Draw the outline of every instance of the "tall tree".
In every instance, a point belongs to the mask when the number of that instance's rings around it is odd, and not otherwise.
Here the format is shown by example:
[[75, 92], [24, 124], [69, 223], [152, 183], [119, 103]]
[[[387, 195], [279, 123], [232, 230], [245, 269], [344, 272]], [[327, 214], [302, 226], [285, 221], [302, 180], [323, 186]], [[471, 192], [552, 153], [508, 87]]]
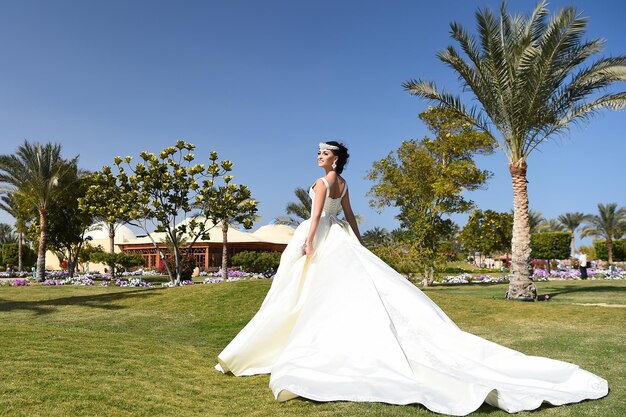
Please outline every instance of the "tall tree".
[[626, 208], [618, 208], [616, 203], [603, 204], [599, 202], [598, 206], [598, 215], [591, 215], [586, 219], [581, 233], [581, 237], [587, 237], [592, 236], [606, 240], [609, 264], [613, 262], [613, 240], [618, 239], [622, 236], [626, 227]]
[[[433, 83], [423, 80], [410, 80], [403, 85], [411, 94], [436, 102], [465, 118], [474, 126], [488, 133], [497, 143], [508, 159], [514, 194], [514, 228], [512, 246], [512, 277], [507, 294], [508, 299], [535, 299], [537, 294], [532, 278], [530, 234], [528, 219], [527, 161], [531, 153], [548, 139], [567, 130], [574, 122], [587, 120], [601, 109], [621, 109], [626, 107], [626, 92], [605, 92], [606, 88], [626, 79], [626, 56], [621, 56], [598, 59], [587, 66], [582, 65], [602, 50], [604, 43], [602, 39], [582, 40], [588, 20], [571, 7], [563, 8], [550, 18], [545, 1], [540, 1], [529, 16], [512, 15], [507, 12], [506, 3], [502, 3], [499, 15], [488, 8], [476, 11], [478, 40], [458, 23], [451, 23], [451, 36], [459, 45], [468, 60], [452, 45], [438, 53], [438, 58], [455, 71], [467, 91], [472, 95], [477, 104], [468, 109], [460, 98], [436, 87]], [[495, 135], [494, 128], [499, 132], [499, 138]]]
[[583, 222], [587, 220], [588, 216], [583, 213], [579, 212], [569, 212], [558, 216], [558, 220], [570, 234], [571, 238], [571, 252], [570, 256], [574, 257], [576, 252], [575, 239], [575, 233], [578, 228]]
[[445, 236], [449, 236], [454, 228], [454, 223], [445, 217], [450, 214], [465, 212], [473, 208], [473, 203], [462, 196], [463, 190], [475, 190], [484, 185], [491, 173], [477, 168], [472, 158], [475, 154], [492, 152], [492, 142], [488, 136], [477, 132], [466, 122], [450, 111], [438, 108], [432, 108], [421, 114], [420, 118], [434, 135], [433, 139], [425, 138], [420, 142], [413, 140], [403, 142], [399, 149], [380, 161], [375, 162], [367, 177], [376, 183], [368, 193], [372, 198], [369, 204], [378, 209], [393, 205], [401, 210], [398, 217], [415, 253], [421, 258], [416, 261], [421, 267], [421, 272], [429, 285], [434, 277], [435, 264], [440, 262], [445, 256], [440, 245]]
[[43, 145], [26, 141], [16, 149], [15, 154], [7, 155], [0, 155], [0, 184], [4, 184], [2, 191], [15, 194], [28, 205], [36, 208], [38, 212], [40, 232], [38, 246], [37, 273], [37, 279], [43, 281], [45, 277], [45, 255], [47, 246], [48, 216], [49, 207], [58, 196], [64, 192], [70, 181], [63, 181], [63, 177], [75, 175], [78, 157], [68, 160], [63, 159], [61, 155], [61, 145], [49, 143]]

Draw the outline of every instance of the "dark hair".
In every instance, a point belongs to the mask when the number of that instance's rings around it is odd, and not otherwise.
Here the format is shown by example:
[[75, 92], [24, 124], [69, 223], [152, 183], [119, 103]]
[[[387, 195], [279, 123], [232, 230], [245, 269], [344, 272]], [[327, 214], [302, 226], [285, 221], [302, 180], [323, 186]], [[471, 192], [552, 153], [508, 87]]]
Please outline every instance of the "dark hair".
[[336, 156], [338, 156], [338, 162], [337, 160], [336, 165], [335, 171], [340, 174], [343, 172], [344, 168], [348, 161], [349, 157], [348, 148], [341, 143], [334, 141], [325, 141], [326, 144], [335, 146], [339, 148], [338, 150], [329, 150]]

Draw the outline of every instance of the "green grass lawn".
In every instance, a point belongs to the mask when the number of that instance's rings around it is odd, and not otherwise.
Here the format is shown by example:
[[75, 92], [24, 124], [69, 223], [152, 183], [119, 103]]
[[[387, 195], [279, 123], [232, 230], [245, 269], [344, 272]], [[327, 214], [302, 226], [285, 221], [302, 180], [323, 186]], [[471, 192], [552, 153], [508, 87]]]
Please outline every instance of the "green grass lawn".
[[[275, 402], [269, 388], [267, 375], [238, 378], [214, 371], [215, 357], [256, 311], [269, 287], [271, 281], [254, 281], [157, 289], [140, 289], [109, 287], [0, 287], [0, 416], [365, 416], [433, 416], [422, 406], [397, 406], [375, 403], [321, 403], [300, 399], [282, 403]], [[626, 282], [612, 281], [539, 282], [539, 292], [552, 294], [552, 301], [531, 303], [513, 302], [503, 300], [506, 285], [441, 286], [425, 290], [463, 329], [522, 352], [573, 362], [607, 379], [612, 392], [604, 399], [560, 407], [543, 406], [538, 412], [516, 414], [522, 416], [583, 416], [616, 417], [626, 415]], [[495, 417], [509, 415], [487, 405], [471, 415]]]

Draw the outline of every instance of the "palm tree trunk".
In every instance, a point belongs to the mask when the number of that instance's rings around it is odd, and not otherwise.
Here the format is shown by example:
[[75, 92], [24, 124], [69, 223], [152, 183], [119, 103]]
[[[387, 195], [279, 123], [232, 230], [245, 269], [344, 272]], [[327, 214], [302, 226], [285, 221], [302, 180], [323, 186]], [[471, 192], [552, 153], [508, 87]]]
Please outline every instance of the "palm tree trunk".
[[609, 236], [606, 241], [607, 245], [608, 259], [608, 263], [611, 264], [612, 264], [613, 260], [613, 242], [611, 236]]
[[227, 244], [228, 238], [227, 240], [228, 227], [229, 227], [227, 222], [224, 222], [222, 226], [223, 238], [222, 264], [222, 278], [225, 282], [227, 279], [227, 272], [228, 252]]
[[571, 231], [571, 250], [570, 257], [573, 258], [574, 258], [576, 253], [575, 250], [575, 236], [574, 231]]
[[42, 208], [39, 209], [40, 221], [40, 236], [38, 248], [37, 269], [36, 276], [38, 281], [45, 281], [45, 260], [47, 237], [47, 211]]
[[530, 231], [528, 203], [527, 181], [526, 176], [527, 166], [525, 161], [510, 163], [509, 167], [512, 179], [514, 202], [514, 214], [512, 244], [511, 275], [510, 283], [507, 294], [507, 299], [526, 300], [535, 300], [537, 295], [536, 288], [532, 280], [532, 267], [530, 261], [531, 254], [530, 239]]
[[23, 253], [22, 255], [23, 249], [23, 233], [20, 229], [18, 236], [18, 272], [22, 272], [23, 270]]

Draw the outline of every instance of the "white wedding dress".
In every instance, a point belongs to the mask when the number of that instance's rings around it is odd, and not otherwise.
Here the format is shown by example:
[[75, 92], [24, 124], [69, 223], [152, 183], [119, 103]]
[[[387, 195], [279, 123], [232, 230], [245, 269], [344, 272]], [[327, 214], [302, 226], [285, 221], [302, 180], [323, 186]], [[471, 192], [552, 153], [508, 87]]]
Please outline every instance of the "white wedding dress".
[[282, 401], [299, 396], [318, 401], [363, 401], [402, 404], [420, 403], [434, 412], [461, 416], [476, 410], [485, 402], [509, 412], [535, 409], [545, 402], [557, 405], [604, 397], [608, 392], [607, 381], [572, 364], [542, 357], [528, 356], [460, 330], [441, 309], [416, 287], [361, 245], [348, 224], [338, 219], [342, 198], [330, 199], [327, 184], [326, 200], [314, 242], [315, 253], [308, 259], [302, 255], [302, 247], [308, 232], [310, 221], [301, 223], [283, 254], [271, 287], [259, 311], [218, 357], [216, 369], [239, 376], [270, 373], [270, 386], [277, 400]]

